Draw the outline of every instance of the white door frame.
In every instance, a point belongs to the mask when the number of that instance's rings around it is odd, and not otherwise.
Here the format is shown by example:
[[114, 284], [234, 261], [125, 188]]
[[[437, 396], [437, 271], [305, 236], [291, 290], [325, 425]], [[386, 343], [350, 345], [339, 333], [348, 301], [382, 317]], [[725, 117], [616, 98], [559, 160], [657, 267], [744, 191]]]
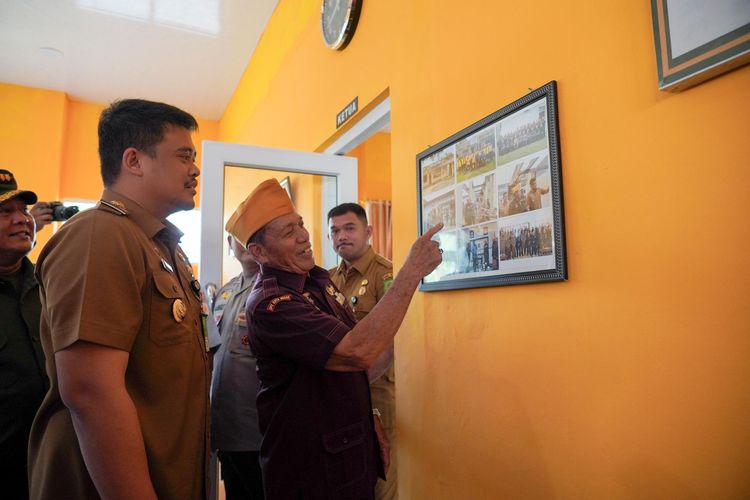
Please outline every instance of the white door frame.
[[201, 237], [200, 280], [205, 285], [212, 283], [220, 287], [222, 275], [222, 253], [224, 234], [224, 169], [226, 165], [290, 172], [322, 175], [331, 180], [330, 185], [335, 184], [336, 199], [340, 202], [357, 202], [357, 163], [355, 158], [318, 153], [301, 152], [213, 141], [203, 141], [202, 146], [201, 203]]
[[390, 114], [391, 106], [390, 97], [386, 97], [385, 99], [359, 120], [348, 130], [344, 133], [323, 151], [323, 153], [330, 154], [342, 154], [348, 152], [367, 140], [374, 134], [390, 124]]
[[[320, 153], [311, 153], [205, 140], [202, 144], [201, 204], [201, 235], [200, 280], [204, 285], [210, 283], [221, 286], [222, 276], [223, 218], [224, 168], [227, 165], [329, 176], [335, 177], [337, 182], [324, 181], [322, 190], [324, 199], [332, 197], [335, 191], [337, 203], [358, 202], [357, 170], [355, 159], [341, 156], [365, 141], [375, 133], [390, 124], [391, 98], [387, 97]], [[323, 243], [323, 262], [330, 260], [333, 250]], [[322, 228], [327, 227], [326, 213], [321, 213]], [[336, 155], [331, 162], [332, 155]]]

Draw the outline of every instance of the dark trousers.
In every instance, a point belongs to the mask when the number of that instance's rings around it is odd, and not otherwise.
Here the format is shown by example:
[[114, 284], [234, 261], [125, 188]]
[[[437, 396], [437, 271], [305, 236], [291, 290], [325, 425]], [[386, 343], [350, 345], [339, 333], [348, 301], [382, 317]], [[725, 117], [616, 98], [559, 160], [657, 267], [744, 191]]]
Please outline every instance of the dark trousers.
[[26, 500], [29, 498], [27, 478], [27, 448], [28, 430], [25, 432], [17, 432], [0, 444], [0, 488], [0, 497], [9, 500]]
[[260, 463], [258, 451], [245, 451], [239, 452], [218, 450], [218, 457], [221, 464], [221, 477], [224, 482], [227, 500], [264, 500]]

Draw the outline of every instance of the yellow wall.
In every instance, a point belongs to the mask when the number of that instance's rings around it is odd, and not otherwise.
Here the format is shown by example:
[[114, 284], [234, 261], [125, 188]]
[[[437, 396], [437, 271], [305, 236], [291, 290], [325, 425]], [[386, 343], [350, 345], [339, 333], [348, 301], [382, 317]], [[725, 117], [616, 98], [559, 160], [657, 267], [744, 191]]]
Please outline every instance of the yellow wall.
[[[99, 116], [105, 105], [75, 101], [61, 92], [0, 83], [0, 108], [3, 118], [0, 122], [0, 167], [13, 171], [22, 187], [35, 191], [41, 201], [64, 200], [98, 200], [103, 189], [99, 168], [97, 128]], [[194, 137], [200, 163], [201, 141], [218, 139], [219, 121], [203, 120], [198, 118], [199, 130]], [[29, 257], [34, 262], [41, 248], [52, 235], [56, 225], [43, 228], [37, 235], [37, 245]], [[199, 194], [195, 201], [199, 203]]]
[[347, 154], [358, 159], [358, 199], [362, 201], [367, 200], [391, 200], [391, 162], [390, 133], [378, 132]]
[[745, 223], [744, 187], [750, 183], [747, 155], [747, 117], [750, 113], [750, 67], [745, 67], [677, 95], [658, 92], [649, 3], [628, 0], [561, 2], [476, 2], [379, 0], [364, 2], [360, 23], [352, 43], [342, 52], [328, 51], [321, 42], [317, 0], [281, 0], [220, 125], [221, 140], [314, 151], [335, 135], [334, 115], [356, 95], [362, 108], [388, 88], [391, 99], [391, 155], [395, 264], [401, 266], [416, 231], [415, 154], [554, 78], [558, 83], [569, 282], [417, 294], [397, 339], [399, 474], [403, 499], [580, 498], [741, 498], [750, 495], [750, 408], [749, 261], [750, 224]]
[[[0, 83], [0, 168], [9, 170], [14, 173], [20, 187], [34, 191], [42, 201], [50, 201], [59, 199], [59, 183], [60, 163], [63, 152], [65, 136], [64, 135], [68, 99], [64, 93]], [[45, 228], [37, 234], [37, 246], [29, 256], [34, 262], [41, 248], [51, 235], [51, 229]]]

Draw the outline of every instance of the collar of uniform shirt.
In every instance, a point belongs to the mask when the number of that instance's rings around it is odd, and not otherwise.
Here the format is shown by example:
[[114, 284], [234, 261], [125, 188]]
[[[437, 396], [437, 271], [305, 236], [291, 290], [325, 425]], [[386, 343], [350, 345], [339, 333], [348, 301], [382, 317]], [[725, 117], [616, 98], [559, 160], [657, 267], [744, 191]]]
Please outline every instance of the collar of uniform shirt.
[[351, 266], [347, 266], [343, 258], [336, 269], [336, 271], [348, 279], [352, 269], [356, 270], [360, 275], [364, 275], [367, 269], [375, 257], [375, 253], [373, 247], [369, 246], [365, 253]]
[[314, 281], [318, 282], [323, 288], [330, 280], [329, 274], [326, 270], [316, 266], [306, 275], [293, 273], [266, 266], [262, 268], [261, 279], [276, 278], [279, 283], [285, 286], [301, 293], [303, 291], [305, 282], [308, 277]]

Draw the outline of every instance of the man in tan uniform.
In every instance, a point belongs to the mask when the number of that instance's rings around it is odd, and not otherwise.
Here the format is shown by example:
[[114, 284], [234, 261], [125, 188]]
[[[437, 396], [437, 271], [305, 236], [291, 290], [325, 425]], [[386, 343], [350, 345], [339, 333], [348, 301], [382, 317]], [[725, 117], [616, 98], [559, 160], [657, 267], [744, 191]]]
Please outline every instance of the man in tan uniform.
[[[366, 213], [360, 205], [353, 203], [344, 203], [330, 210], [328, 214], [329, 234], [334, 250], [342, 259], [338, 267], [329, 270], [332, 280], [345, 296], [358, 321], [362, 320], [385, 294], [393, 280], [393, 267], [391, 262], [375, 252], [369, 243], [373, 228], [368, 223]], [[397, 475], [395, 441], [395, 376], [393, 364], [393, 342], [381, 355], [374, 366], [368, 370], [373, 408], [378, 410], [383, 427], [390, 444], [391, 465], [388, 472], [387, 481], [378, 480], [375, 491], [377, 499], [389, 500], [397, 498]]]
[[549, 188], [541, 188], [537, 187], [536, 178], [531, 178], [529, 181], [529, 191], [527, 195], [527, 202], [528, 210], [531, 211], [540, 209], [542, 207], [541, 196], [546, 194], [549, 192]]
[[114, 103], [102, 113], [99, 125], [99, 150], [105, 191], [97, 207], [74, 216], [51, 239], [38, 258], [37, 273], [42, 299], [41, 335], [51, 387], [35, 419], [28, 448], [31, 499], [78, 499], [112, 498], [193, 500], [206, 498], [208, 395], [209, 374], [202, 320], [199, 285], [178, 243], [182, 233], [165, 218], [175, 211], [193, 209], [199, 171], [195, 163], [196, 152], [190, 133], [198, 127], [194, 117], [170, 105], [139, 100], [125, 100]]

